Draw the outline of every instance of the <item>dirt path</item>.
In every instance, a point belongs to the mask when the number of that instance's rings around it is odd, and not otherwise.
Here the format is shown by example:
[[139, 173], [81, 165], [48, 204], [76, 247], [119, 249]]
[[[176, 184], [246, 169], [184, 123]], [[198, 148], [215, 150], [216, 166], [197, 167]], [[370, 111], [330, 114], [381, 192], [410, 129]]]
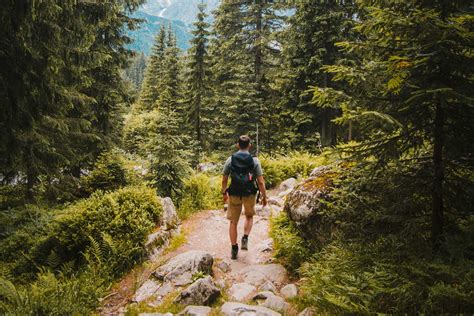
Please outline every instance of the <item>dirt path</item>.
[[[181, 223], [181, 229], [185, 236], [186, 241], [174, 250], [167, 252], [156, 259], [147, 262], [130, 273], [114, 286], [108, 298], [104, 299], [102, 306], [98, 311], [101, 315], [123, 315], [126, 308], [132, 301], [137, 290], [141, 286], [152, 277], [152, 273], [165, 263], [181, 254], [185, 254], [191, 251], [202, 251], [211, 255], [214, 260], [212, 275], [215, 282], [221, 284], [222, 292], [228, 294], [232, 299], [232, 286], [237, 283], [254, 287], [254, 291], [248, 295], [255, 295], [258, 291], [262, 291], [262, 285], [269, 280], [274, 283], [273, 292], [279, 296], [279, 290], [288, 282], [284, 268], [278, 265], [272, 265], [273, 244], [269, 234], [269, 211], [263, 212], [258, 212], [254, 219], [254, 224], [249, 239], [249, 250], [240, 250], [237, 260], [230, 260], [229, 222], [226, 218], [224, 210], [209, 210], [196, 213]], [[242, 237], [245, 218], [242, 214], [238, 227], [238, 243]], [[247, 300], [240, 300], [239, 302], [248, 302], [252, 296], [248, 296]], [[219, 264], [224, 263], [225, 269]], [[273, 196], [278, 192], [271, 192]], [[274, 209], [278, 206], [270, 206]]]
[[[258, 248], [265, 245], [261, 243], [269, 239], [269, 219], [265, 217], [255, 216], [254, 221], [254, 225], [249, 238], [249, 251], [240, 250], [239, 255], [237, 260], [230, 260], [230, 243], [228, 233], [229, 223], [223, 210], [210, 210], [201, 212], [190, 218], [183, 223], [183, 228], [186, 233], [187, 242], [176, 250], [168, 254], [169, 257], [173, 257], [181, 253], [191, 250], [202, 250], [208, 252], [217, 260], [225, 260], [230, 264], [232, 272], [237, 272], [250, 265], [265, 263], [271, 258], [271, 252], [260, 252]], [[240, 245], [240, 239], [243, 233], [243, 229], [245, 217], [241, 216], [238, 227], [238, 240]]]

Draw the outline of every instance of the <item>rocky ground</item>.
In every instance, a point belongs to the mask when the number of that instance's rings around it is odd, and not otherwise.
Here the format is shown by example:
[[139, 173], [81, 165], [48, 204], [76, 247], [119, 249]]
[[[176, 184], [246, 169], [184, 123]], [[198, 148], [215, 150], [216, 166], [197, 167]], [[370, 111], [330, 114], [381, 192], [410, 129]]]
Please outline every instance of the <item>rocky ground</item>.
[[[109, 297], [105, 299], [99, 312], [103, 315], [121, 315], [134, 306], [136, 310], [152, 311], [156, 308], [162, 313], [144, 312], [138, 314], [143, 316], [152, 315], [173, 315], [163, 309], [163, 303], [172, 301], [173, 306], [184, 306], [179, 315], [296, 315], [297, 313], [290, 303], [292, 298], [298, 296], [298, 286], [290, 281], [284, 267], [272, 261], [273, 242], [269, 235], [269, 217], [281, 212], [286, 196], [296, 184], [296, 179], [287, 179], [271, 197], [267, 208], [258, 207], [253, 229], [249, 241], [249, 251], [239, 251], [238, 260], [231, 260], [228, 236], [228, 223], [223, 210], [202, 211], [181, 224], [177, 220], [174, 208], [167, 199], [162, 200], [166, 216], [160, 230], [150, 235], [149, 244], [150, 262], [143, 268], [133, 272], [116, 286]], [[172, 235], [182, 231], [186, 232], [186, 242], [172, 252], [165, 254], [160, 250], [166, 247], [166, 241]], [[242, 234], [244, 218], [242, 217], [239, 224], [239, 234]], [[302, 315], [310, 315], [309, 311], [303, 311]]]

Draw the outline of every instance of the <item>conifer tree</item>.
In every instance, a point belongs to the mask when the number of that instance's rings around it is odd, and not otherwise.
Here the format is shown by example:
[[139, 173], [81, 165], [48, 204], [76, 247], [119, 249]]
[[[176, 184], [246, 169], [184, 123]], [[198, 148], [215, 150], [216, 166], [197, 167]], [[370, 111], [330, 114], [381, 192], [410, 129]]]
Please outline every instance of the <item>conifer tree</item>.
[[166, 47], [166, 40], [167, 34], [165, 28], [162, 26], [155, 37], [155, 40], [146, 70], [143, 83], [138, 102], [136, 105], [135, 110], [140, 111], [152, 110], [160, 92], [157, 84], [160, 80], [163, 68], [163, 63]]
[[205, 20], [207, 16], [205, 12], [206, 5], [198, 5], [199, 11], [197, 15], [197, 20], [194, 24], [193, 37], [191, 41], [191, 47], [188, 52], [188, 62], [187, 66], [188, 70], [186, 81], [187, 88], [186, 95], [188, 122], [191, 126], [193, 138], [197, 144], [195, 156], [199, 159], [201, 148], [208, 147], [209, 135], [209, 125], [211, 121], [208, 103], [210, 94], [209, 79], [210, 75], [209, 70], [209, 65], [207, 47], [209, 33], [208, 29], [209, 25]]
[[314, 106], [311, 102], [311, 95], [306, 92], [310, 86], [327, 87], [332, 87], [338, 83], [331, 81], [331, 75], [321, 70], [322, 66], [335, 64], [344, 57], [341, 51], [334, 45], [338, 42], [350, 39], [353, 33], [351, 29], [354, 20], [355, 6], [352, 0], [342, 1], [327, 1], [311, 0], [295, 2], [295, 14], [288, 18], [288, 27], [281, 34], [283, 62], [282, 71], [278, 79], [278, 84], [281, 91], [280, 103], [286, 116], [281, 119], [291, 122], [292, 131], [286, 131], [287, 135], [292, 138], [294, 143], [304, 148], [311, 148], [315, 149], [320, 140], [323, 146], [335, 144], [337, 136], [338, 129], [331, 121], [336, 115], [338, 111], [328, 105], [323, 108]]
[[470, 51], [472, 43], [468, 34], [472, 28], [471, 8], [464, 1], [362, 1], [362, 5], [370, 6], [357, 28], [360, 40], [339, 44], [355, 57], [340, 65], [326, 67], [326, 72], [333, 74], [333, 79], [347, 84], [344, 89], [316, 88], [314, 92], [314, 101], [322, 105], [326, 103], [338, 103], [344, 111], [339, 120], [340, 124], [351, 121], [357, 124], [361, 132], [362, 141], [349, 149], [358, 156], [376, 158], [379, 167], [388, 165], [403, 166], [409, 165], [419, 179], [407, 179], [407, 185], [416, 180], [424, 183], [413, 189], [416, 195], [431, 198], [431, 238], [436, 252], [442, 244], [446, 217], [445, 211], [448, 206], [453, 220], [465, 213], [464, 203], [452, 202], [462, 196], [452, 197], [450, 192], [465, 192], [472, 183], [468, 170], [473, 167], [469, 160], [474, 148], [468, 139], [473, 133], [472, 121], [474, 114], [470, 92], [472, 88], [472, 65]]

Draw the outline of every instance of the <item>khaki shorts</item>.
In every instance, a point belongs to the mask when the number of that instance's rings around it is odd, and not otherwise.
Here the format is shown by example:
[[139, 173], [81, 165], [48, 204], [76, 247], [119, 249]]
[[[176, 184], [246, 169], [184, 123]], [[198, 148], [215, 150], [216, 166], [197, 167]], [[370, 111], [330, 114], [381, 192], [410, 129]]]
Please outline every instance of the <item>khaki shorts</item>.
[[227, 219], [233, 221], [238, 222], [240, 215], [242, 211], [242, 206], [244, 206], [245, 214], [247, 216], [255, 216], [256, 195], [251, 195], [242, 197], [238, 196], [229, 196], [229, 203], [227, 213]]

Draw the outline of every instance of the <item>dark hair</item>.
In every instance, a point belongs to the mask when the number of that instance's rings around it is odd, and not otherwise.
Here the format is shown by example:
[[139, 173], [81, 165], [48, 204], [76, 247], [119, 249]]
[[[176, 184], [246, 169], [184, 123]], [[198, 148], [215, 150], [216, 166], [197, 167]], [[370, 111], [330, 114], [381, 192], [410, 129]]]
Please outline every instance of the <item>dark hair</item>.
[[241, 135], [239, 138], [238, 143], [240, 149], [245, 149], [249, 147], [251, 140], [249, 136], [245, 135]]

